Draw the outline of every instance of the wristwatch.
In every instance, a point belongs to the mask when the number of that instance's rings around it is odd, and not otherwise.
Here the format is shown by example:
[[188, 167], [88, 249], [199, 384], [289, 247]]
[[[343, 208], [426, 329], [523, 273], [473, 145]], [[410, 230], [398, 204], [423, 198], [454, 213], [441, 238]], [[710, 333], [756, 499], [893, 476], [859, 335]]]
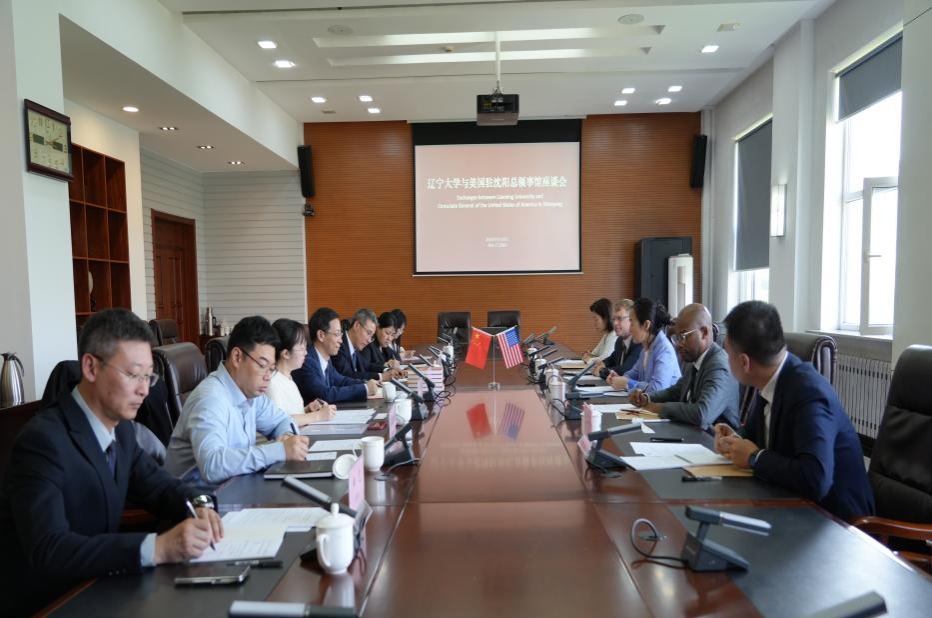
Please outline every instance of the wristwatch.
[[192, 499], [192, 503], [195, 508], [208, 508], [216, 510], [216, 501], [214, 496], [209, 494], [203, 494], [197, 496]]
[[760, 454], [762, 453], [764, 449], [757, 449], [750, 455], [748, 460], [748, 464], [751, 469], [754, 469]]

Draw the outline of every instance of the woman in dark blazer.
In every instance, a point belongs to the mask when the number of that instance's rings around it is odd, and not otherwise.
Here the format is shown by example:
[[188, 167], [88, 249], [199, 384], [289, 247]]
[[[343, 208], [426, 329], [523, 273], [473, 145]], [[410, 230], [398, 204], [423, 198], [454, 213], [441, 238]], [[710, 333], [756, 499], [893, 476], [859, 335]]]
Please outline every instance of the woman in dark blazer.
[[396, 333], [397, 324], [396, 319], [392, 312], [383, 312], [379, 317], [375, 338], [359, 354], [367, 366], [367, 370], [382, 373], [388, 365], [393, 368], [399, 364], [391, 345]]

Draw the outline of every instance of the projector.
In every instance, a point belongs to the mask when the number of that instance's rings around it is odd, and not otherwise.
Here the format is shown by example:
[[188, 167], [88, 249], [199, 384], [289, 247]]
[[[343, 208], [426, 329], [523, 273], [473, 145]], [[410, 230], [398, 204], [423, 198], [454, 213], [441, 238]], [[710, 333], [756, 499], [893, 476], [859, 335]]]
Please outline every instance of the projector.
[[517, 124], [519, 111], [519, 94], [503, 94], [498, 92], [487, 95], [477, 95], [477, 126], [512, 126]]

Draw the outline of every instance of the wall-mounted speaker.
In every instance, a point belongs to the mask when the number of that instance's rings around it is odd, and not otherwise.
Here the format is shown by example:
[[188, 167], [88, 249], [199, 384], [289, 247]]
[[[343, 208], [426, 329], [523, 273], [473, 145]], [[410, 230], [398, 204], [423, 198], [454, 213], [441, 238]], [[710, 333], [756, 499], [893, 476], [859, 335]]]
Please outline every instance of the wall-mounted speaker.
[[704, 181], [705, 165], [708, 137], [705, 135], [696, 135], [693, 140], [692, 157], [692, 161], [690, 175], [690, 188], [702, 188]]
[[297, 155], [300, 173], [301, 186], [302, 196], [306, 198], [313, 197], [315, 193], [313, 171], [312, 165], [311, 146], [307, 145], [302, 145], [297, 147]]

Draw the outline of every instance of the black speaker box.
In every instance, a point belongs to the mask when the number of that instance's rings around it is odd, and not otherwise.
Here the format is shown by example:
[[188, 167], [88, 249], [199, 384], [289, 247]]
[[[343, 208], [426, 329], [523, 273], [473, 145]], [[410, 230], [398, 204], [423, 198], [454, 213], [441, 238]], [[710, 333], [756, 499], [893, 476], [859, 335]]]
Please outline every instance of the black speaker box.
[[696, 135], [693, 141], [692, 162], [690, 176], [690, 188], [703, 188], [706, 156], [708, 138], [704, 135]]
[[311, 146], [307, 145], [302, 145], [297, 147], [297, 155], [300, 173], [301, 186], [302, 196], [306, 198], [313, 197], [315, 193], [311, 151]]

